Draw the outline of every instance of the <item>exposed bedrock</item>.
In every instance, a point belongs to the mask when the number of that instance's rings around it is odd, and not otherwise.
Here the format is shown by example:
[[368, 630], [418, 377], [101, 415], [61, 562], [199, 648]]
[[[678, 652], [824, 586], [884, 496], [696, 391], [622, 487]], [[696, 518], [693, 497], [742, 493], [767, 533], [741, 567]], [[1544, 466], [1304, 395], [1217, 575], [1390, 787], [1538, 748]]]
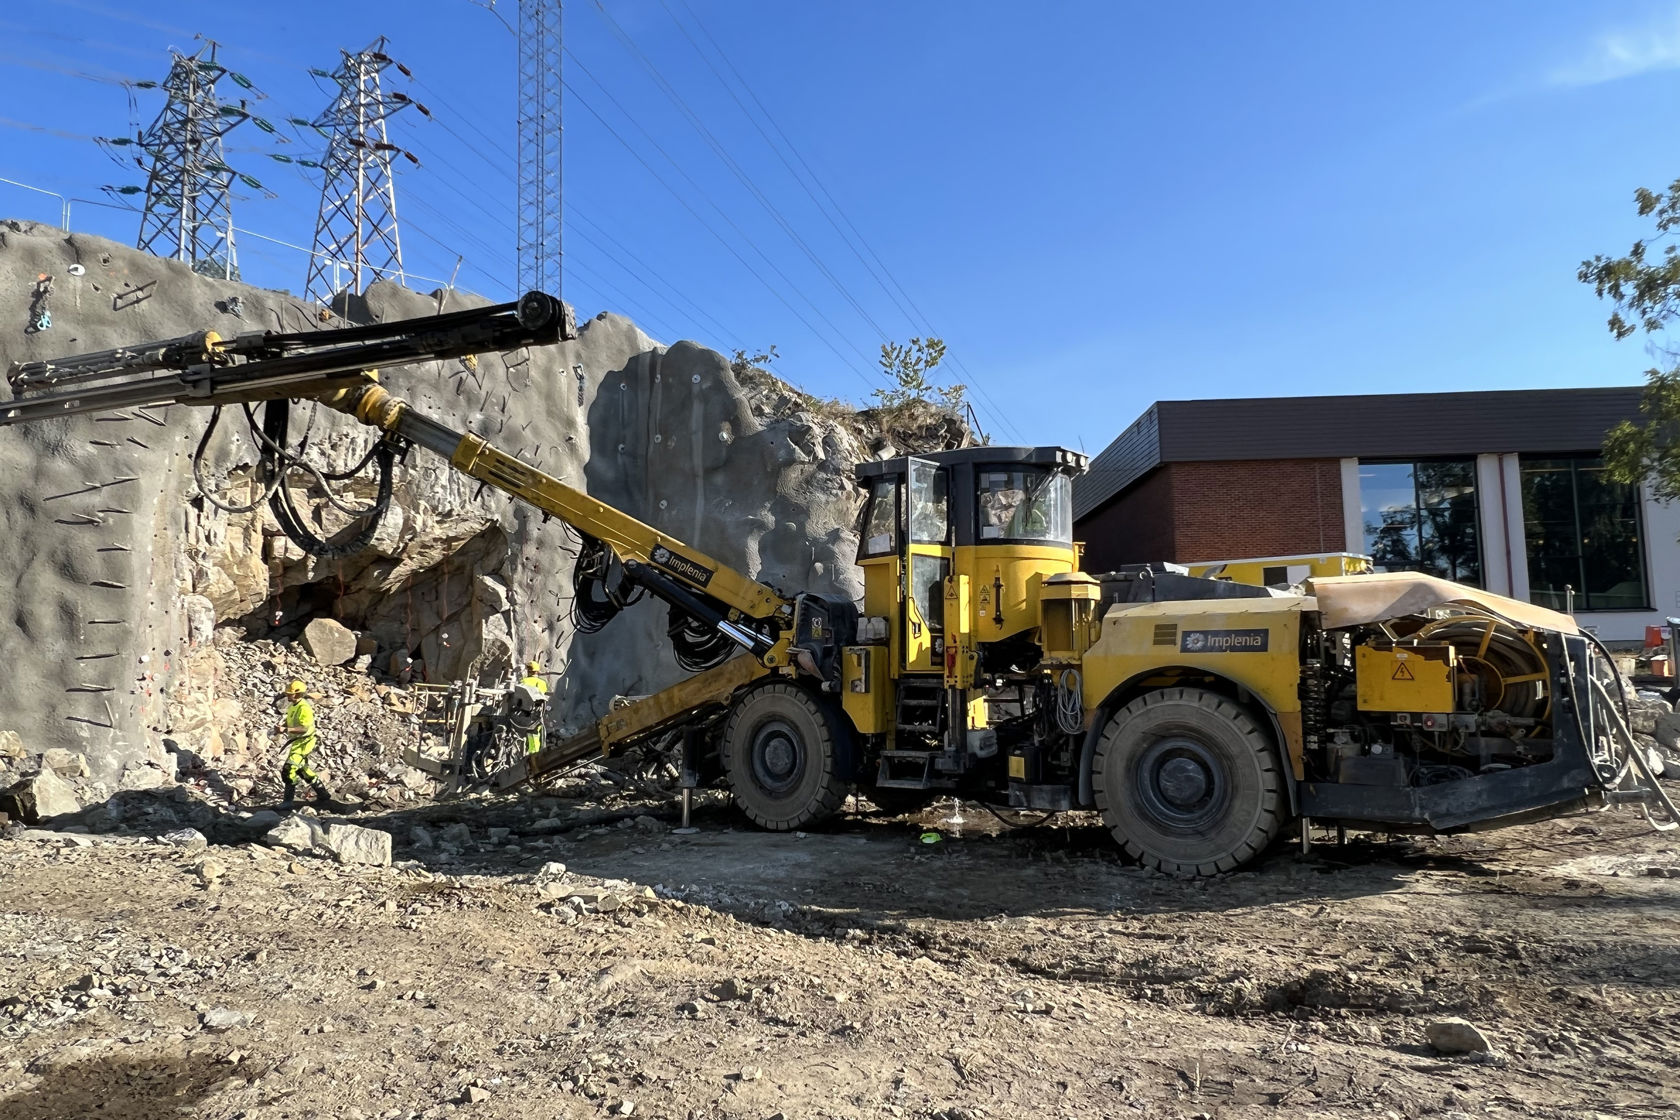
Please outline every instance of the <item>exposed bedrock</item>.
[[[268, 510], [228, 514], [199, 496], [191, 463], [209, 413], [180, 405], [0, 429], [0, 571], [12, 589], [0, 610], [0, 731], [15, 731], [32, 754], [60, 746], [85, 756], [95, 778], [113, 788], [162, 763], [166, 736], [199, 751], [214, 733], [213, 696], [223, 667], [210, 633], [230, 622], [252, 637], [293, 637], [314, 617], [333, 617], [357, 632], [379, 669], [411, 656], [431, 680], [502, 677], [516, 661], [536, 657], [557, 672], [556, 721], [572, 727], [601, 713], [614, 695], [650, 692], [682, 676], [667, 646], [663, 605], [640, 603], [598, 635], [576, 635], [568, 617], [576, 534], [455, 473], [440, 459], [417, 449], [397, 468], [395, 500], [370, 549], [342, 560], [312, 559], [283, 537]], [[568, 344], [388, 370], [385, 382], [423, 411], [472, 432], [772, 585], [856, 594], [853, 464], [892, 446], [856, 416], [845, 417], [771, 383], [741, 385], [724, 356], [688, 341], [661, 347], [625, 318], [603, 313]], [[201, 331], [305, 331], [355, 322], [417, 317], [483, 303], [459, 292], [424, 295], [382, 282], [327, 316], [289, 295], [199, 276], [185, 266], [98, 239], [29, 223], [0, 222], [0, 364], [74, 354]], [[215, 496], [232, 506], [252, 502], [254, 450], [243, 413], [227, 410], [206, 452], [202, 470]], [[328, 470], [346, 470], [371, 446], [372, 434], [337, 414], [294, 406], [292, 436], [309, 430], [309, 460]], [[371, 478], [338, 486], [345, 504], [361, 506], [373, 497]], [[39, 278], [51, 277], [50, 327], [39, 330]], [[319, 509], [305, 478], [293, 477], [301, 503]]]

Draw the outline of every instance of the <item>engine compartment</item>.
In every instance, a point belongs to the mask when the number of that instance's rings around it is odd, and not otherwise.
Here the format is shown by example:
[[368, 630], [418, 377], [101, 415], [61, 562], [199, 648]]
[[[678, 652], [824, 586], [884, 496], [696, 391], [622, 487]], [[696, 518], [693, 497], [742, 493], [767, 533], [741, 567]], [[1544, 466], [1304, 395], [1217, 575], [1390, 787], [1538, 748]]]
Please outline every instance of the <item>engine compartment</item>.
[[1302, 685], [1305, 766], [1308, 779], [1354, 785], [1404, 787], [1430, 786], [1547, 762], [1554, 758], [1556, 710], [1550, 668], [1561, 635], [1518, 627], [1490, 616], [1455, 613], [1436, 618], [1409, 617], [1333, 630], [1310, 630], [1304, 637]]

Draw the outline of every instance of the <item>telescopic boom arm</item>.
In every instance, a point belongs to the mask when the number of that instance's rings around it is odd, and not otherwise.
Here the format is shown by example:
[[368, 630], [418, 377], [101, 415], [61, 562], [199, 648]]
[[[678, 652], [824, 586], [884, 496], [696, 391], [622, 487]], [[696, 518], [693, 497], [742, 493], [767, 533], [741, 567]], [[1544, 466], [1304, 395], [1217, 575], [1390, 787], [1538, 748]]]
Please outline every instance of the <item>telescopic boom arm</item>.
[[399, 451], [415, 444], [448, 460], [455, 469], [568, 524], [609, 551], [621, 563], [624, 582], [658, 596], [679, 612], [770, 666], [788, 665], [796, 604], [774, 590], [474, 436], [419, 413], [378, 383], [377, 371], [387, 367], [553, 343], [577, 337], [568, 307], [545, 293], [532, 292], [512, 303], [412, 320], [297, 334], [251, 332], [224, 339], [213, 331], [56, 360], [14, 364], [7, 376], [18, 398], [0, 405], [0, 427], [116, 409], [175, 404], [210, 406], [313, 399], [382, 432], [384, 443]]

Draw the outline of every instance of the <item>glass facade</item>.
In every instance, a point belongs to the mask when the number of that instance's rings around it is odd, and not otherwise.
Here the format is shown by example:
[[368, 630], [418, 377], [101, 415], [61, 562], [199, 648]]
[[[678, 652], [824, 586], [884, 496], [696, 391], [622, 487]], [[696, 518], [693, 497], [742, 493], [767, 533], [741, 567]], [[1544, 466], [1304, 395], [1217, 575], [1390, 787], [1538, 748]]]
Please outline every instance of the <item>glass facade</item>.
[[1521, 487], [1531, 601], [1559, 610], [1568, 608], [1569, 591], [1573, 590], [1573, 606], [1577, 611], [1637, 610], [1650, 608], [1645, 571], [1638, 487], [1610, 481], [1598, 456], [1534, 457], [1520, 457]]
[[1482, 585], [1482, 562], [1474, 460], [1462, 460], [1385, 463], [1359, 462], [1361, 511], [1364, 528], [1364, 548], [1378, 571], [1418, 571], [1472, 586]]

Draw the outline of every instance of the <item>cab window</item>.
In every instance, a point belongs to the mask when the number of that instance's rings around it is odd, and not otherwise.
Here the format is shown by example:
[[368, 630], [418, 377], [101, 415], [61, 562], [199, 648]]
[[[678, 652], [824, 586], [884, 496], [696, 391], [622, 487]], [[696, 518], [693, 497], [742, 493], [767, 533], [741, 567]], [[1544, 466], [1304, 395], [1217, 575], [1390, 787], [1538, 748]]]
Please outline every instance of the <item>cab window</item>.
[[1060, 471], [1031, 467], [982, 469], [979, 473], [977, 502], [978, 536], [981, 543], [1009, 541], [1039, 541], [1060, 544], [1072, 544], [1071, 479]]
[[898, 484], [896, 479], [879, 479], [873, 483], [861, 520], [859, 552], [860, 559], [895, 554], [898, 547], [898, 515], [897, 502]]
[[945, 544], [948, 539], [948, 488], [946, 472], [930, 463], [920, 460], [912, 460], [910, 466], [910, 541], [915, 544]]

